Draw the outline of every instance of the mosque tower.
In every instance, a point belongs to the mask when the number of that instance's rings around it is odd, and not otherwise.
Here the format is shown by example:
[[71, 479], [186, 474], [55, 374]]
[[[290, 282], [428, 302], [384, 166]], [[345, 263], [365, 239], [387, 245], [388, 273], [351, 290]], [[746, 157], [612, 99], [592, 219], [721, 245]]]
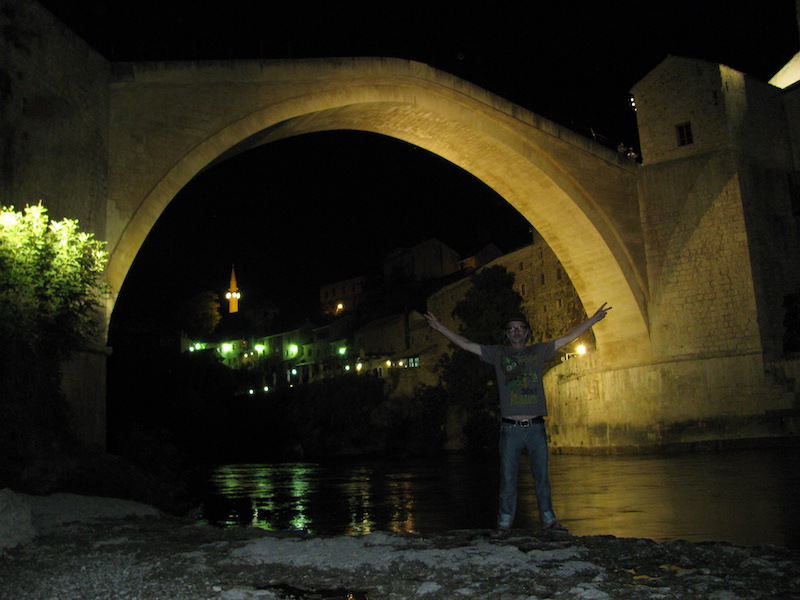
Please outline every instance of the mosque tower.
[[229, 302], [229, 313], [232, 314], [238, 312], [238, 303], [241, 296], [237, 283], [235, 274], [235, 270], [232, 264], [231, 277], [228, 292], [227, 290], [226, 297]]

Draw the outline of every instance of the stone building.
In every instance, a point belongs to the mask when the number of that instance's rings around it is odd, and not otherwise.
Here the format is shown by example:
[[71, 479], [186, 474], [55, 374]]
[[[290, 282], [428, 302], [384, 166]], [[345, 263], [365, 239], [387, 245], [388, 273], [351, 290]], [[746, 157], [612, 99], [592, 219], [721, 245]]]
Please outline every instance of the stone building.
[[398, 274], [413, 281], [418, 281], [428, 279], [435, 279], [446, 276], [459, 271], [460, 263], [458, 253], [437, 239], [429, 239], [410, 248], [398, 248], [389, 253], [383, 263], [384, 278], [388, 281], [395, 278]]
[[357, 308], [363, 296], [366, 279], [364, 276], [359, 276], [325, 285], [320, 288], [320, 304], [322, 313], [327, 315], [334, 314], [340, 314], [341, 312], [353, 310]]
[[[586, 318], [586, 313], [572, 284], [554, 253], [546, 243], [538, 236], [532, 243], [498, 257], [486, 264], [482, 268], [501, 266], [515, 276], [514, 288], [523, 299], [521, 307], [531, 324], [531, 338], [535, 340], [547, 340], [555, 338]], [[428, 307], [443, 323], [454, 331], [458, 331], [461, 325], [452, 315], [455, 305], [463, 299], [471, 285], [471, 277], [466, 277], [441, 288], [427, 299]], [[421, 359], [421, 364], [425, 369], [437, 362], [440, 355], [452, 350], [452, 345], [438, 335], [434, 338], [437, 350], [434, 356]], [[593, 345], [594, 336], [590, 333], [579, 340], [584, 344]], [[490, 343], [490, 340], [473, 340], [480, 343]]]

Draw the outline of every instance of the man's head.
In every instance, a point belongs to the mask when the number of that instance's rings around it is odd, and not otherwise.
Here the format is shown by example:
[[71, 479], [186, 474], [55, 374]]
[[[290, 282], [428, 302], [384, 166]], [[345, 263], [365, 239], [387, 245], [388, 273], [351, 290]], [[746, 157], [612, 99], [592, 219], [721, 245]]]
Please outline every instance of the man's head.
[[508, 340], [511, 346], [517, 348], [524, 347], [530, 333], [530, 326], [525, 316], [520, 313], [514, 313], [509, 315], [505, 322], [504, 329]]

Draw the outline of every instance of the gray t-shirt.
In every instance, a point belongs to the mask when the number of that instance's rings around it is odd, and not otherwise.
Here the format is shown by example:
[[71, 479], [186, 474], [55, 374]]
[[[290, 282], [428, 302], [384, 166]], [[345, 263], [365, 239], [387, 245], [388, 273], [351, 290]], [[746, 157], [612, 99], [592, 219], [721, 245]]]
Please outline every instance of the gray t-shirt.
[[509, 346], [492, 345], [488, 346], [481, 345], [481, 360], [495, 366], [499, 392], [501, 416], [525, 415], [530, 416], [546, 416], [547, 412], [546, 402], [542, 380], [544, 364], [555, 355], [555, 341], [532, 344], [520, 349], [515, 349]]

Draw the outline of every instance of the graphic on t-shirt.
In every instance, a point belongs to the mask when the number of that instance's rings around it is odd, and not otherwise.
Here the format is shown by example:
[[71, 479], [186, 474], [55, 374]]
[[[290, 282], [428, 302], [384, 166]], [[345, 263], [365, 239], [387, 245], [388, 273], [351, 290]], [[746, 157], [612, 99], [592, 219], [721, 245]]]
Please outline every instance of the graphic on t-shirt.
[[534, 354], [523, 354], [512, 356], [503, 356], [501, 365], [505, 376], [505, 382], [510, 394], [510, 403], [516, 405], [536, 403], [538, 399], [537, 386], [539, 380], [537, 364], [538, 356]]

